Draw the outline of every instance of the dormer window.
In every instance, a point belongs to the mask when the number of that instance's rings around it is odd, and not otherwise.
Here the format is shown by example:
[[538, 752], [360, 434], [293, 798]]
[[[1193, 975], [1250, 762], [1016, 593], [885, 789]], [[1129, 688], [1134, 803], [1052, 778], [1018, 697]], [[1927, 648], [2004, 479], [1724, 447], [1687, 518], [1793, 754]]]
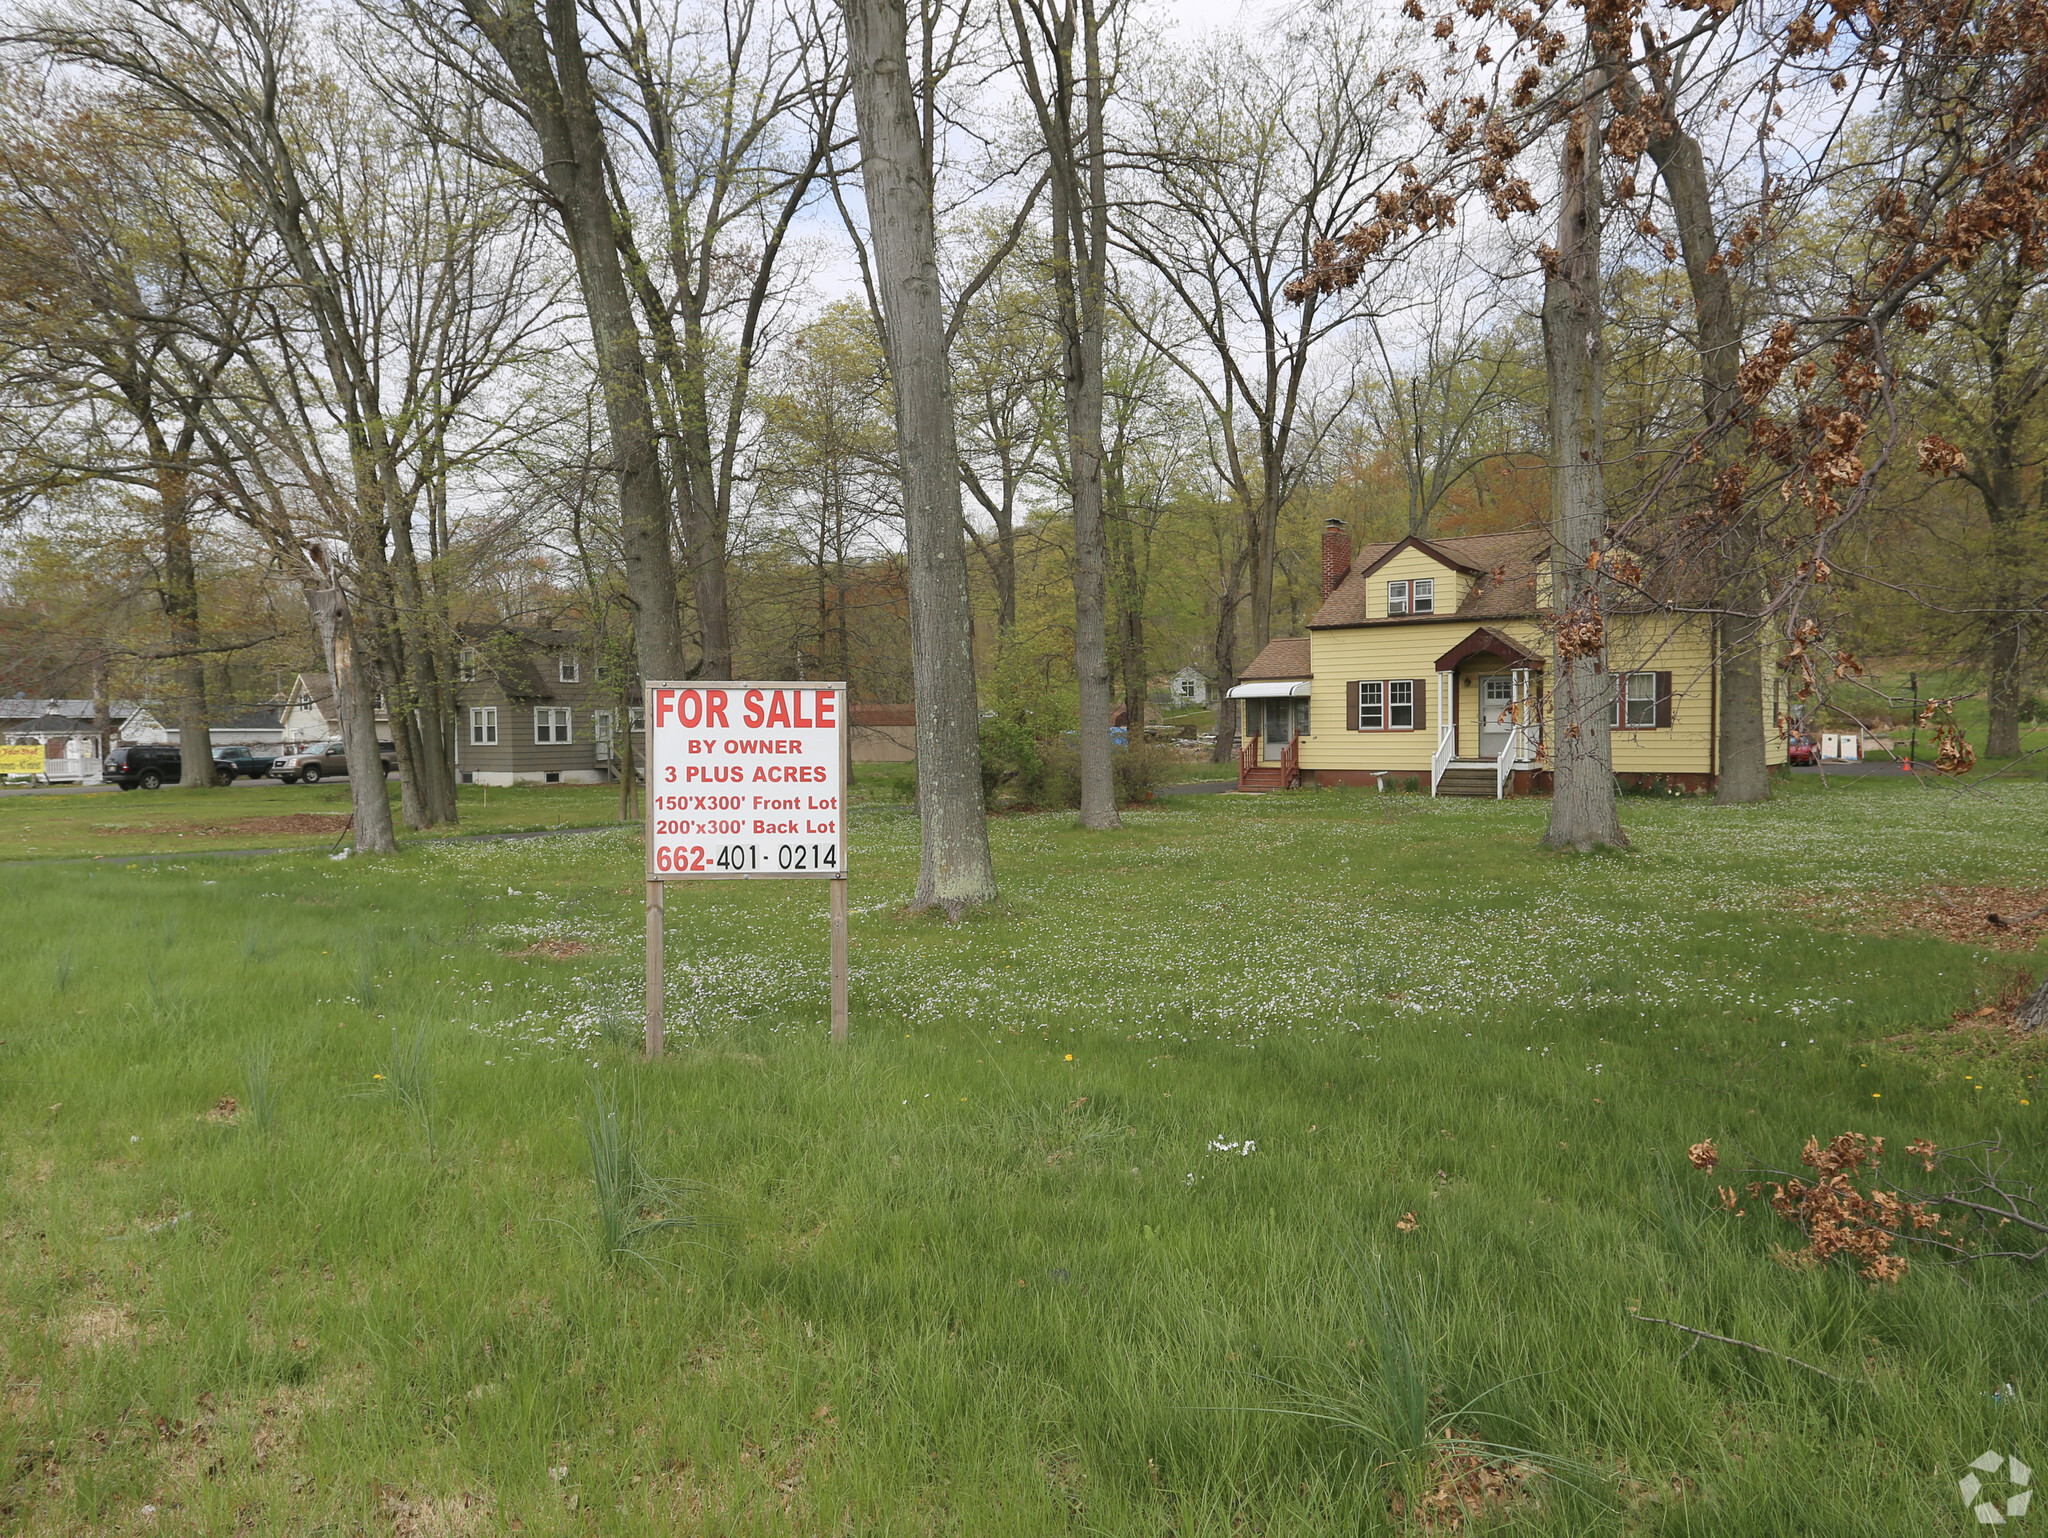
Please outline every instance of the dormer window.
[[573, 684], [580, 682], [580, 663], [578, 658], [565, 656], [558, 659], [558, 680], [563, 683]]
[[1387, 613], [1389, 618], [1405, 616], [1408, 612], [1410, 583], [1404, 579], [1388, 582], [1387, 589]]
[[1434, 579], [1414, 579], [1411, 584], [1411, 602], [1412, 612], [1417, 615], [1433, 613], [1433, 599]]

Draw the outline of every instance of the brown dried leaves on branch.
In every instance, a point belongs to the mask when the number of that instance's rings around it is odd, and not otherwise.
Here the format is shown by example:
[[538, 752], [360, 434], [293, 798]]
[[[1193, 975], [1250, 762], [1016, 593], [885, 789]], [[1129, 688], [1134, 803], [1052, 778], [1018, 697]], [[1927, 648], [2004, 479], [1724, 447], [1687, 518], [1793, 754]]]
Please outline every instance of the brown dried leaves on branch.
[[[1897, 1282], [1908, 1270], [1907, 1260], [1893, 1250], [1902, 1239], [1951, 1236], [1932, 1207], [1877, 1184], [1875, 1177], [1884, 1152], [1884, 1140], [1845, 1130], [1825, 1145], [1809, 1136], [1799, 1159], [1812, 1175], [1752, 1180], [1746, 1188], [1753, 1199], [1769, 1187], [1769, 1205], [1780, 1218], [1799, 1227], [1807, 1240], [1804, 1248], [1782, 1256], [1787, 1264], [1808, 1268], [1843, 1259], [1874, 1285]], [[1718, 1188], [1722, 1206], [1741, 1217], [1736, 1187]], [[1696, 1168], [1713, 1168], [1693, 1157]], [[1783, 1172], [1751, 1171], [1766, 1176]], [[1710, 1142], [1693, 1148], [1713, 1148]]]

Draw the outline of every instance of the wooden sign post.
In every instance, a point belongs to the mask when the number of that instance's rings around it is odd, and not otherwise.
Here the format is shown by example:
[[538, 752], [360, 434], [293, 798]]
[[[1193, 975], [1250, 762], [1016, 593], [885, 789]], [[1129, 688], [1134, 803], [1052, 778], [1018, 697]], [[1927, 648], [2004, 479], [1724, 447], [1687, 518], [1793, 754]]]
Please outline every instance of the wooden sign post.
[[847, 1041], [848, 916], [845, 811], [850, 781], [845, 683], [725, 682], [707, 684], [648, 682], [644, 700], [646, 783], [646, 1055], [661, 1057], [664, 1038], [664, 883], [671, 881], [822, 878], [830, 882], [830, 1029], [833, 1042]]

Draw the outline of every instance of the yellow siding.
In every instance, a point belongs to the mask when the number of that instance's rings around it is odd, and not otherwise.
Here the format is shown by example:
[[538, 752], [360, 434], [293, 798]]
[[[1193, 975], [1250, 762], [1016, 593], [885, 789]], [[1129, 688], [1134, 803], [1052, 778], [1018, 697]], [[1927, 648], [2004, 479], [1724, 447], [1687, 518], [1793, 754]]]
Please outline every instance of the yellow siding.
[[[1426, 772], [1436, 749], [1440, 727], [1435, 661], [1477, 628], [1471, 620], [1444, 620], [1312, 632], [1311, 731], [1301, 745], [1302, 768]], [[1608, 632], [1610, 662], [1615, 671], [1669, 672], [1672, 692], [1669, 728], [1615, 730], [1613, 739], [1614, 767], [1622, 773], [1704, 774], [1712, 771], [1715, 700], [1711, 622], [1704, 618], [1657, 616], [1613, 617]], [[1347, 729], [1348, 683], [1358, 680], [1416, 679], [1427, 710], [1423, 729], [1411, 732], [1355, 732]], [[1496, 658], [1474, 657], [1459, 671], [1455, 692], [1459, 757], [1471, 760], [1479, 754], [1480, 674], [1502, 667]], [[1548, 661], [1551, 645], [1535, 621], [1492, 621], [1488, 627]], [[1773, 675], [1765, 680], [1768, 758], [1773, 764], [1785, 761], [1785, 742], [1774, 721], [1781, 684]], [[1418, 552], [1406, 552], [1375, 576], [1375, 605], [1384, 608], [1383, 576], [1389, 581], [1415, 572], [1396, 570], [1414, 560], [1424, 575], [1443, 570]]]
[[1617, 772], [1656, 773], [1710, 773], [1714, 727], [1713, 668], [1711, 622], [1701, 618], [1676, 619], [1660, 616], [1614, 616], [1608, 627], [1608, 665], [1617, 674], [1633, 671], [1659, 671], [1671, 673], [1672, 698], [1669, 728], [1634, 730], [1616, 728], [1612, 738], [1614, 767]]
[[1368, 591], [1368, 616], [1373, 619], [1387, 618], [1387, 588], [1391, 581], [1421, 578], [1435, 579], [1434, 599], [1435, 612], [1440, 615], [1454, 611], [1467, 597], [1470, 579], [1464, 574], [1444, 565], [1419, 549], [1411, 548], [1402, 551], [1366, 579]]
[[[1470, 620], [1432, 622], [1312, 631], [1311, 735], [1302, 743], [1302, 768], [1428, 771], [1438, 742], [1436, 660], [1476, 628]], [[1347, 683], [1356, 679], [1418, 679], [1427, 712], [1424, 729], [1412, 732], [1353, 732], [1346, 729]], [[1489, 626], [1532, 650], [1544, 644], [1536, 624], [1508, 621]]]

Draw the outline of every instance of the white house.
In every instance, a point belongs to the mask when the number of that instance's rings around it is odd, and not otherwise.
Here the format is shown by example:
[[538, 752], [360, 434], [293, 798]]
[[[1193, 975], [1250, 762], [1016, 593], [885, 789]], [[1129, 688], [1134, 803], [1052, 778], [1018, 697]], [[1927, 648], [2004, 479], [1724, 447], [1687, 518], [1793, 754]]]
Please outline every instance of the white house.
[[[323, 673], [303, 673], [296, 676], [278, 708], [280, 717], [280, 737], [276, 740], [291, 747], [340, 737], [341, 725], [331, 674]], [[390, 741], [389, 719], [380, 694], [375, 716], [379, 741]], [[215, 741], [240, 741], [236, 738], [224, 739], [216, 731]]]
[[1209, 703], [1210, 691], [1207, 678], [1190, 663], [1168, 679], [1168, 691], [1174, 707], [1182, 709], [1205, 706]]

